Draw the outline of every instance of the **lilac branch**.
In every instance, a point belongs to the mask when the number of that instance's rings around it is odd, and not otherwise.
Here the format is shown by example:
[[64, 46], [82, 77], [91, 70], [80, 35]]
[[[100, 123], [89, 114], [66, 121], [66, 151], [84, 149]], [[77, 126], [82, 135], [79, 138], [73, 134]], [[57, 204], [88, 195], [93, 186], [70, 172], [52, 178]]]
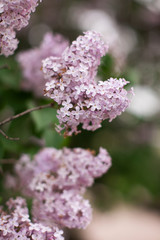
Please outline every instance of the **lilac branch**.
[[0, 130], [0, 134], [2, 134], [6, 139], [14, 141], [18, 141], [20, 139], [18, 138], [14, 138], [10, 137], [7, 135], [6, 134], [1, 128]]
[[1, 159], [0, 162], [0, 164], [15, 164], [16, 162], [16, 160], [12, 159]]
[[[53, 101], [52, 103], [44, 105], [43, 105], [29, 109], [16, 115], [10, 117], [0, 122], [0, 126], [2, 126], [9, 122], [13, 121], [13, 120], [23, 116], [32, 112], [35, 111], [47, 108], [53, 107], [54, 105]], [[1, 134], [7, 139], [11, 140], [15, 140], [16, 141], [20, 139], [18, 138], [14, 138], [7, 136], [5, 132], [1, 129], [0, 130], [0, 134]]]
[[9, 66], [6, 64], [0, 66], [0, 70], [5, 69], [9, 69]]

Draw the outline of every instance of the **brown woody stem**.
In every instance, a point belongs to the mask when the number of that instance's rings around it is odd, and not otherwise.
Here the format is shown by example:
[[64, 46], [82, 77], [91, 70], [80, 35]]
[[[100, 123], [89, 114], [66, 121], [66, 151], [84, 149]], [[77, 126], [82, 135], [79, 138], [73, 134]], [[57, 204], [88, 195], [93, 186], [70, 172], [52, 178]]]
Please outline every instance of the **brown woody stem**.
[[12, 159], [0, 159], [0, 164], [15, 164], [16, 162], [16, 160]]
[[[14, 116], [10, 117], [6, 119], [1, 122], [0, 121], [0, 126], [2, 126], [9, 122], [11, 122], [13, 120], [23, 116], [34, 111], [40, 110], [42, 109], [49, 108], [54, 106], [54, 105], [53, 101], [52, 103], [44, 105], [43, 105], [29, 109]], [[19, 140], [19, 138], [14, 138], [8, 137], [0, 128], [0, 134], [2, 134], [6, 139], [13, 140]]]
[[0, 134], [2, 134], [6, 139], [14, 141], [18, 141], [20, 139], [18, 138], [14, 138], [8, 136], [8, 134], [7, 136], [5, 132], [0, 129]]
[[0, 70], [5, 69], [9, 69], [9, 66], [6, 64], [0, 66]]

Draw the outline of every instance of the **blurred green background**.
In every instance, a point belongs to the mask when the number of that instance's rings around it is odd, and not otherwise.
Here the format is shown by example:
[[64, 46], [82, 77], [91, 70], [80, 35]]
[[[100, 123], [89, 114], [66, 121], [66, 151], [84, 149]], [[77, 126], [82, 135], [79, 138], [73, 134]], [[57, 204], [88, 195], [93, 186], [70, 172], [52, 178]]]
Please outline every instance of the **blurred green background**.
[[107, 149], [112, 157], [112, 167], [106, 175], [96, 181], [94, 185], [90, 190], [91, 197], [93, 205], [101, 210], [109, 209], [117, 203], [122, 202], [128, 202], [149, 209], [155, 209], [159, 214], [160, 210], [160, 117], [160, 99], [159, 95], [160, 89], [160, 2], [152, 0], [89, 0], [85, 1], [79, 0], [44, 0], [39, 6], [31, 18], [30, 24], [18, 33], [18, 37], [20, 41], [19, 47], [14, 56], [6, 58], [2, 56], [0, 58], [0, 66], [7, 64], [9, 68], [0, 70], [0, 120], [4, 119], [32, 107], [51, 102], [47, 99], [39, 98], [35, 98], [33, 92], [25, 92], [21, 89], [20, 84], [23, 77], [15, 57], [17, 53], [22, 50], [31, 48], [39, 45], [45, 32], [50, 31], [57, 32], [62, 34], [71, 41], [84, 31], [89, 30], [96, 30], [101, 32], [110, 46], [109, 54], [102, 58], [101, 64], [98, 71], [98, 76], [104, 80], [110, 77], [125, 77], [130, 83], [128, 87], [134, 86], [135, 90], [135, 96], [129, 110], [124, 113], [111, 122], [105, 121], [102, 127], [94, 132], [83, 131], [78, 135], [64, 139], [55, 132], [54, 126], [57, 122], [55, 109], [46, 109], [32, 113], [5, 125], [3, 129], [10, 137], [20, 137], [20, 141], [9, 141], [0, 135], [0, 202], [3, 203], [12, 193], [4, 188], [3, 183], [3, 179], [7, 171], [12, 171], [12, 164], [6, 164], [4, 159], [17, 159], [23, 153], [35, 154], [41, 147], [48, 146], [59, 148], [64, 146], [90, 148], [98, 151], [99, 147], [101, 146]]

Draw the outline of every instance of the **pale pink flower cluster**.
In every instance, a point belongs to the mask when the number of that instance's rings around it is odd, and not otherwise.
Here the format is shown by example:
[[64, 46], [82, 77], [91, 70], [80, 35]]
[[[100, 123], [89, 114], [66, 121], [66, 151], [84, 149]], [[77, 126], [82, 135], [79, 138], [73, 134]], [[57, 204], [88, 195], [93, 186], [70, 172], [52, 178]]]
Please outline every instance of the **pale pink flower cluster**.
[[31, 91], [37, 96], [43, 96], [44, 94], [44, 90], [46, 81], [45, 80], [41, 69], [42, 65], [42, 60], [48, 57], [52, 56], [56, 57], [60, 57], [65, 49], [68, 45], [68, 41], [58, 34], [54, 35], [51, 33], [46, 33], [44, 37], [40, 46], [34, 49], [29, 50], [22, 52], [18, 54], [17, 59], [22, 69], [24, 79], [23, 80], [22, 85], [22, 89]]
[[31, 12], [34, 12], [39, 0], [1, 0], [0, 3], [0, 54], [2, 54], [6, 56], [13, 54], [18, 45], [18, 41], [16, 38], [16, 31], [20, 30], [27, 25], [28, 25], [28, 20], [29, 22]]
[[108, 47], [104, 42], [100, 34], [93, 31], [84, 32], [84, 36], [79, 36], [76, 41], [72, 42], [71, 46], [69, 47], [63, 52], [61, 57], [50, 57], [44, 60], [43, 61], [43, 72], [47, 81], [46, 86], [45, 95], [57, 102], [59, 106], [58, 112], [59, 126], [57, 126], [57, 132], [65, 131], [64, 134], [69, 136], [80, 131], [78, 129], [79, 124], [82, 124], [82, 128], [93, 131], [101, 127], [101, 122], [106, 119], [112, 120], [118, 115], [119, 115], [129, 106], [128, 92], [123, 88], [128, 82], [124, 79], [115, 79], [111, 78], [105, 81], [96, 81], [95, 77], [97, 74], [97, 70], [101, 57], [107, 53]]
[[27, 195], [33, 197], [33, 204], [32, 213], [35, 221], [45, 223], [49, 226], [55, 224], [57, 224], [62, 227], [75, 228], [84, 228], [91, 222], [92, 210], [89, 201], [83, 198], [83, 195], [87, 187], [92, 185], [95, 178], [100, 176], [106, 172], [111, 165], [111, 159], [108, 153], [105, 149], [101, 148], [99, 154], [95, 157], [89, 150], [85, 150], [80, 148], [71, 149], [65, 148], [61, 150], [57, 150], [53, 148], [45, 148], [34, 156], [31, 162], [29, 155], [23, 155], [16, 165], [15, 170], [18, 177], [19, 188]]
[[46, 226], [41, 223], [35, 223], [31, 222], [25, 200], [19, 197], [18, 197], [14, 200], [15, 199], [10, 199], [7, 203], [8, 208], [8, 212], [3, 211], [2, 207], [0, 210], [0, 240], [64, 240], [63, 235], [62, 237], [63, 231], [58, 229], [58, 227], [50, 227]]

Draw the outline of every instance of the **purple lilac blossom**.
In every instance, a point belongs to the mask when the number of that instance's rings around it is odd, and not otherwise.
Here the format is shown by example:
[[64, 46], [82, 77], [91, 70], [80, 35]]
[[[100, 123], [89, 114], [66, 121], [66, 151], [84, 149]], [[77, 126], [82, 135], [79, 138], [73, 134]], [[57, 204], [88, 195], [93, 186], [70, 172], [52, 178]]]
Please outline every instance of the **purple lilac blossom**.
[[58, 34], [54, 35], [50, 32], [46, 33], [44, 37], [40, 46], [34, 49], [24, 51], [18, 54], [17, 59], [22, 69], [23, 76], [24, 78], [21, 86], [24, 90], [28, 91], [29, 90], [33, 91], [36, 96], [42, 96], [44, 95], [44, 91], [46, 81], [45, 80], [41, 69], [42, 65], [42, 60], [48, 57], [52, 56], [56, 57], [60, 57], [65, 49], [68, 45], [68, 41]]
[[58, 229], [58, 227], [49, 227], [37, 222], [34, 223], [30, 220], [27, 206], [26, 205], [26, 201], [22, 198], [18, 197], [14, 200], [15, 199], [10, 199], [7, 203], [8, 208], [8, 212], [3, 211], [2, 207], [1, 209], [0, 207], [0, 240], [53, 240], [64, 240], [63, 235], [62, 237], [63, 231]]
[[[99, 177], [109, 170], [111, 163], [111, 158], [108, 153], [105, 149], [101, 148], [98, 155], [95, 157], [91, 151], [78, 148], [71, 149], [67, 148], [63, 148], [62, 150], [58, 150], [53, 148], [44, 148], [35, 155], [31, 162], [29, 155], [23, 155], [18, 162], [15, 167], [16, 174], [20, 177], [22, 186], [27, 186], [35, 190], [38, 188], [38, 182], [34, 180], [39, 179], [40, 186], [43, 181], [42, 175], [47, 175], [49, 180], [49, 176], [55, 180], [51, 182], [51, 188], [56, 190], [57, 189], [61, 190], [64, 189], [80, 189], [84, 187], [88, 187], [92, 185], [95, 178]], [[33, 184], [35, 184], [35, 189], [34, 189]]]
[[101, 148], [98, 155], [96, 157], [91, 151], [78, 148], [72, 149], [65, 148], [61, 150], [57, 150], [53, 148], [44, 148], [35, 155], [31, 161], [29, 155], [23, 155], [17, 163], [15, 167], [16, 174], [18, 178], [19, 187], [23, 193], [34, 198], [32, 213], [36, 221], [44, 222], [48, 225], [58, 224], [59, 226], [71, 228], [85, 228], [90, 223], [92, 214], [91, 215], [92, 210], [88, 200], [84, 200], [83, 195], [87, 187], [91, 186], [94, 182], [94, 178], [99, 177], [107, 171], [111, 165], [111, 159], [108, 153], [105, 149]]
[[12, 55], [17, 47], [18, 43], [18, 41], [16, 38], [16, 31], [18, 31], [28, 25], [28, 20], [29, 22], [31, 12], [34, 12], [36, 7], [37, 7], [39, 0], [1, 0], [0, 3], [0, 54], [2, 54], [6, 56]]
[[116, 79], [111, 78], [105, 81], [96, 81], [95, 78], [97, 74], [97, 69], [101, 59], [108, 51], [108, 47], [102, 39], [101, 35], [93, 31], [84, 32], [84, 36], [79, 36], [76, 41], [72, 42], [71, 46], [64, 51], [61, 57], [50, 57], [42, 61], [43, 63], [43, 72], [47, 82], [46, 84], [45, 95], [57, 102], [60, 108], [57, 111], [59, 122], [57, 129], [58, 132], [64, 131], [64, 136], [69, 136], [74, 133], [76, 134], [80, 132], [78, 129], [79, 124], [82, 124], [82, 128], [93, 131], [101, 127], [101, 122], [106, 119], [112, 120], [125, 111], [129, 104], [128, 93], [123, 87], [129, 82], [124, 79]]
[[57, 225], [61, 227], [74, 228], [83, 229], [87, 227], [87, 225], [91, 222], [92, 216], [92, 209], [88, 200], [85, 199], [79, 194], [74, 190], [65, 190], [61, 192], [55, 192], [53, 195], [53, 191], [49, 192], [45, 190], [42, 195], [40, 199], [34, 199], [33, 204], [32, 213], [35, 220], [36, 221], [46, 222], [46, 218], [47, 220], [47, 225], [51, 225], [52, 227], [53, 223], [59, 224]]

